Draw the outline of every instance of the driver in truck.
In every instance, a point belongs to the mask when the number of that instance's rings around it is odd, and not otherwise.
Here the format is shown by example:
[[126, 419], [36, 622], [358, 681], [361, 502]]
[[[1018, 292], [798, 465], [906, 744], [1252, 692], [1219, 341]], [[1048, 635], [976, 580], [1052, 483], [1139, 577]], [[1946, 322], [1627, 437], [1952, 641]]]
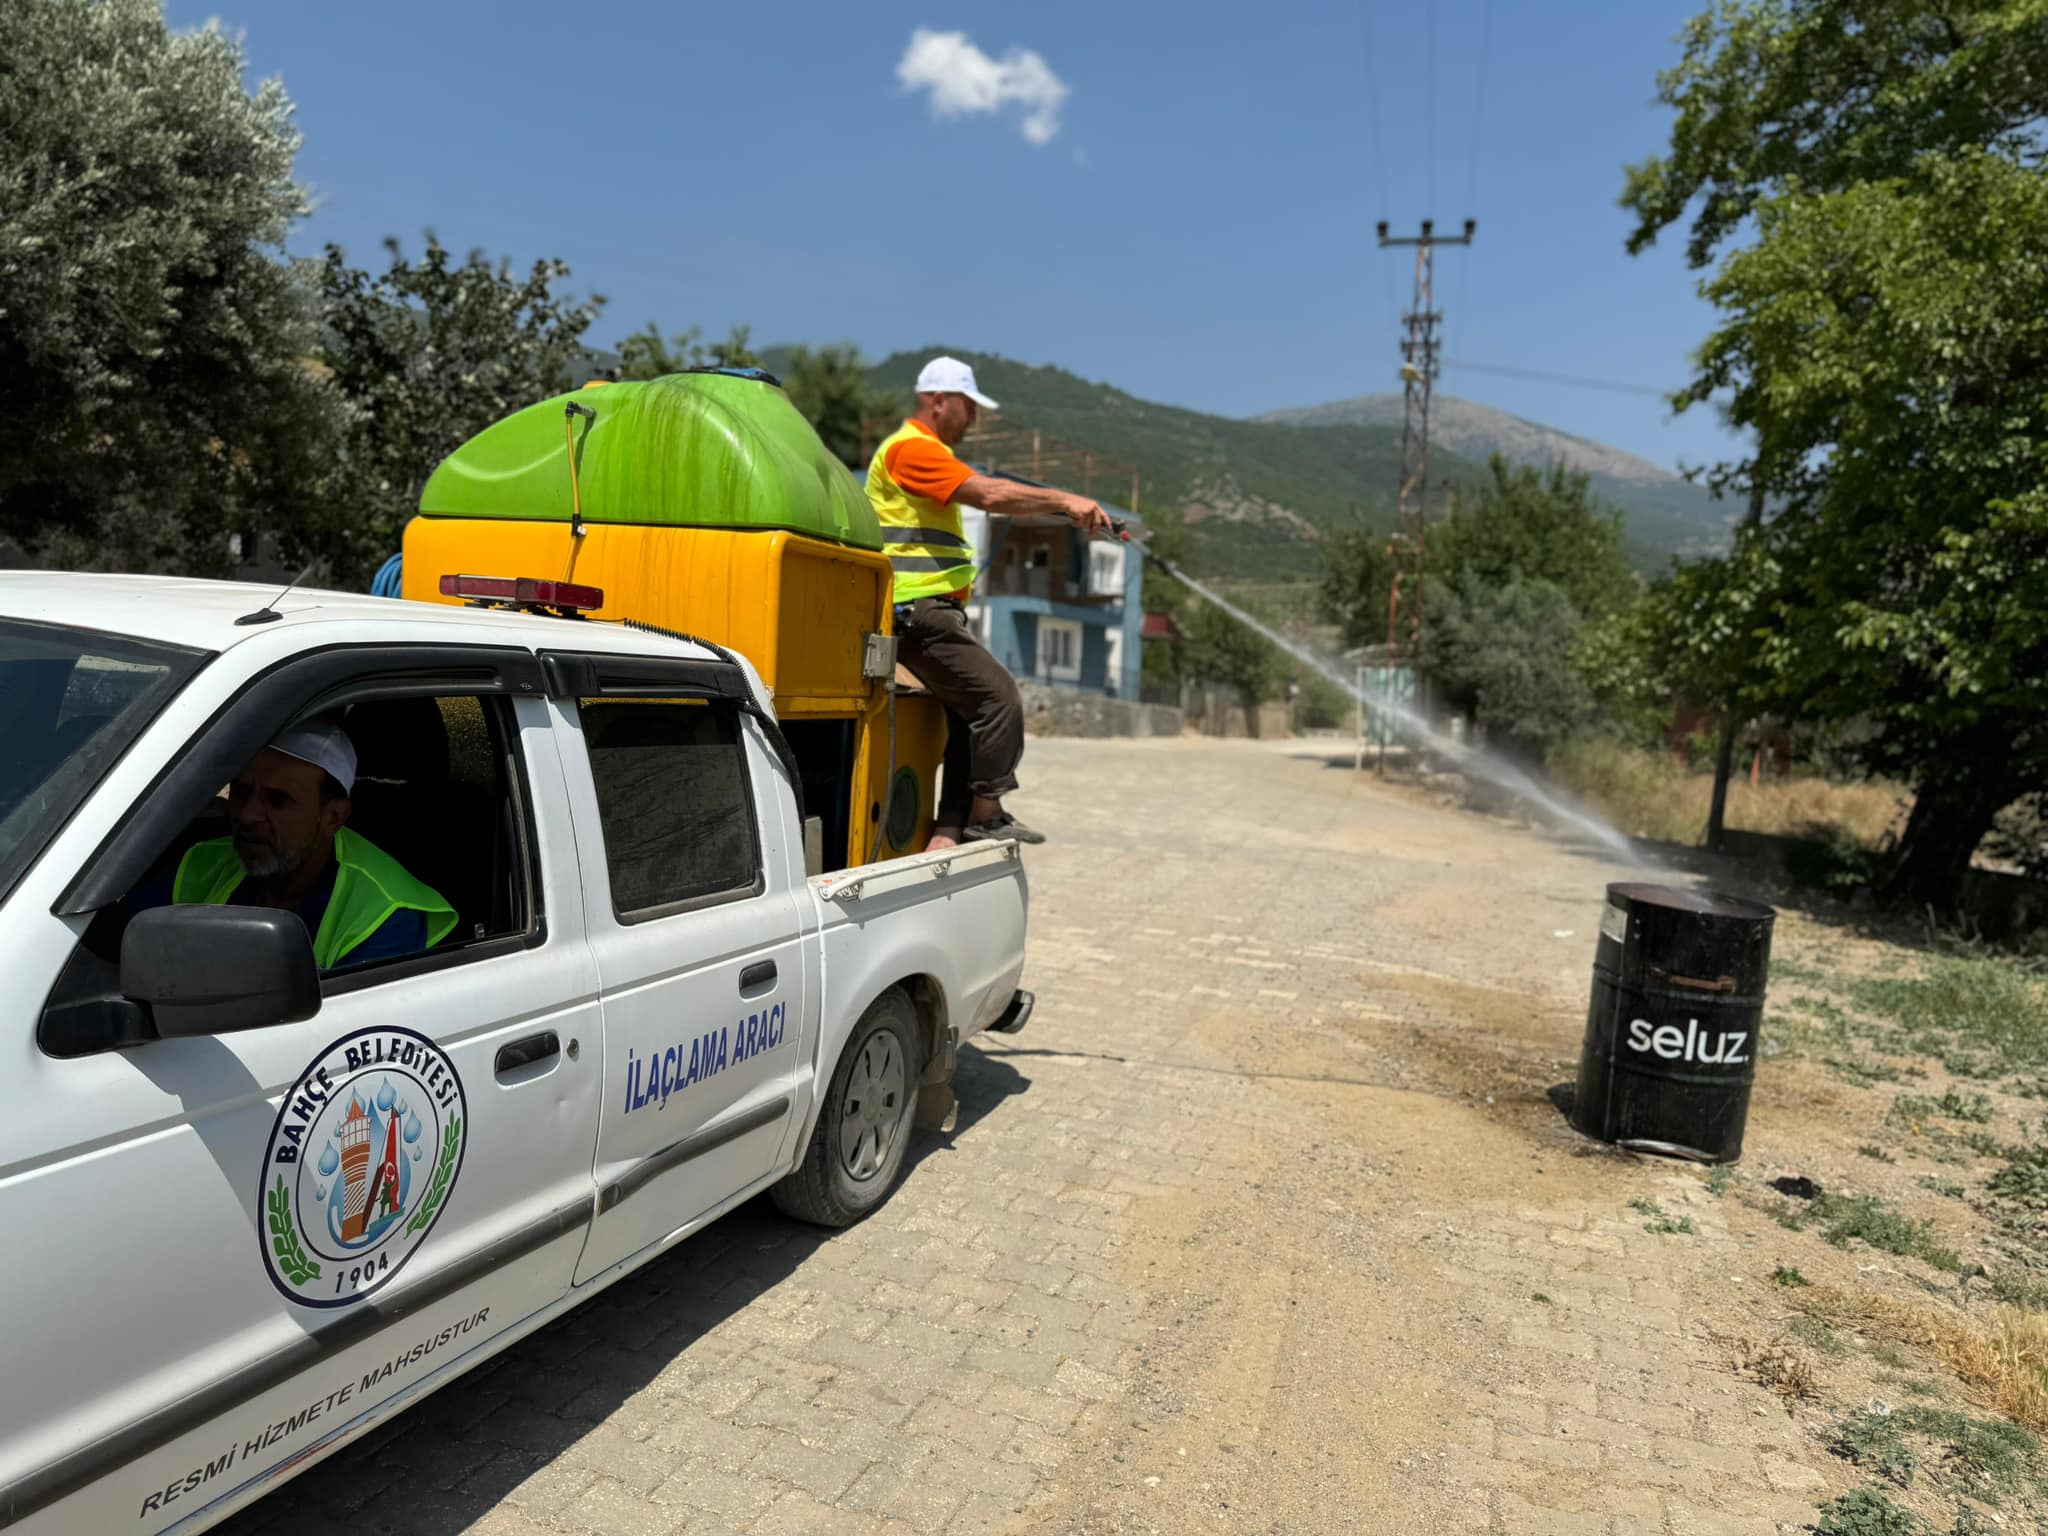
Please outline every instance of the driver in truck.
[[958, 509], [964, 504], [993, 515], [1054, 514], [1068, 517], [1085, 537], [1111, 532], [1111, 520], [1096, 502], [1067, 492], [976, 473], [952, 452], [985, 410], [996, 410], [996, 402], [979, 392], [970, 365], [943, 355], [928, 362], [916, 378], [916, 412], [878, 446], [869, 467], [865, 488], [881, 523], [894, 573], [894, 618], [901, 662], [947, 710], [948, 732], [940, 797], [929, 849], [995, 837], [1042, 844], [1044, 837], [1003, 810], [1001, 798], [1019, 785], [1014, 771], [1025, 746], [1022, 703], [1015, 680], [981, 642], [964, 610], [977, 572]]
[[203, 903], [274, 907], [296, 912], [313, 938], [316, 962], [322, 971], [419, 954], [441, 942], [458, 922], [454, 908], [376, 845], [347, 827], [357, 764], [355, 746], [338, 723], [313, 719], [288, 728], [244, 766], [227, 789], [230, 836], [197, 843], [185, 852], [172, 876], [136, 893], [134, 910], [169, 904]]

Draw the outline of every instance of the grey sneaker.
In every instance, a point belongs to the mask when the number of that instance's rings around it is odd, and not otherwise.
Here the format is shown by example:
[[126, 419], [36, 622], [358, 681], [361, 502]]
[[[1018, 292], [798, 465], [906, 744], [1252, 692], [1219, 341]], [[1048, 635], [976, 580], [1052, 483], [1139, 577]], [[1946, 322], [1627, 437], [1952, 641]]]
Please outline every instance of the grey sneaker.
[[972, 824], [966, 827], [961, 838], [962, 843], [984, 840], [1012, 840], [1029, 845], [1044, 844], [1046, 836], [1007, 813], [1003, 813], [999, 818], [991, 822]]

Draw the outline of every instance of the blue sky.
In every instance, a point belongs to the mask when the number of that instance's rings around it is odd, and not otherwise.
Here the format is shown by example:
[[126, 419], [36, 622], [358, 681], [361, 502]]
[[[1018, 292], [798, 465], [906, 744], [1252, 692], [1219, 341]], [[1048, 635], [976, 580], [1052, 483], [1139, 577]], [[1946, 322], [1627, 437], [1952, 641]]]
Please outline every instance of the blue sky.
[[[1662, 386], [1676, 385], [1711, 319], [1674, 237], [1638, 259], [1623, 252], [1622, 165], [1662, 146], [1665, 115], [1651, 97], [1679, 25], [1702, 0], [1446, 0], [1428, 9], [1386, 3], [915, 5], [536, 4], [228, 1], [229, 9], [171, 1], [174, 24], [218, 20], [244, 34], [254, 74], [283, 77], [306, 138], [298, 169], [321, 203], [294, 246], [336, 241], [370, 266], [386, 233], [415, 244], [430, 225], [454, 248], [569, 261], [575, 289], [608, 295], [602, 343], [656, 319], [667, 329], [748, 323], [757, 342], [852, 340], [872, 356], [940, 341], [1062, 366], [1151, 398], [1232, 415], [1397, 388], [1395, 343], [1412, 262], [1374, 247], [1374, 223], [1479, 219], [1477, 244], [1438, 257], [1449, 359]], [[1729, 440], [1705, 411], [1672, 421], [1660, 401], [1447, 369], [1441, 388], [1672, 464], [1720, 456]], [[898, 70], [918, 29], [966, 37], [926, 43], [908, 89]], [[937, 116], [938, 90], [962, 111]]]

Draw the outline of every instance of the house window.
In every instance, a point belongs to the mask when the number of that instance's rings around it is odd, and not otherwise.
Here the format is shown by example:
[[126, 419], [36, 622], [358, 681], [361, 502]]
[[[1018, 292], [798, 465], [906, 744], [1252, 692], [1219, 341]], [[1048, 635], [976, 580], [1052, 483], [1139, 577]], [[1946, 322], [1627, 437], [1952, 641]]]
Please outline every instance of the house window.
[[1125, 589], [1125, 552], [1121, 544], [1094, 543], [1089, 546], [1088, 589], [1089, 595], [1106, 597], [1121, 596]]
[[1042, 618], [1038, 626], [1038, 672], [1053, 681], [1079, 682], [1081, 671], [1082, 628], [1078, 621]]

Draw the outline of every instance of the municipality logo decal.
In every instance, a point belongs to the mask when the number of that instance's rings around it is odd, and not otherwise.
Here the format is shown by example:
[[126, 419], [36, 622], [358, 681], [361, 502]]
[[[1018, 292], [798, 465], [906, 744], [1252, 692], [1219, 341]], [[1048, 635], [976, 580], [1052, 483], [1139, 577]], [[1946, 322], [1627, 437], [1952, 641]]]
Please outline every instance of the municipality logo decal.
[[469, 1121], [462, 1083], [447, 1055], [430, 1039], [409, 1029], [389, 1028], [355, 1034], [328, 1046], [308, 1065], [281, 1103], [266, 1151], [259, 1197], [259, 1238], [268, 1274], [286, 1298], [307, 1306], [338, 1307], [362, 1300], [388, 1282], [425, 1239], [444, 1208], [461, 1170]]

